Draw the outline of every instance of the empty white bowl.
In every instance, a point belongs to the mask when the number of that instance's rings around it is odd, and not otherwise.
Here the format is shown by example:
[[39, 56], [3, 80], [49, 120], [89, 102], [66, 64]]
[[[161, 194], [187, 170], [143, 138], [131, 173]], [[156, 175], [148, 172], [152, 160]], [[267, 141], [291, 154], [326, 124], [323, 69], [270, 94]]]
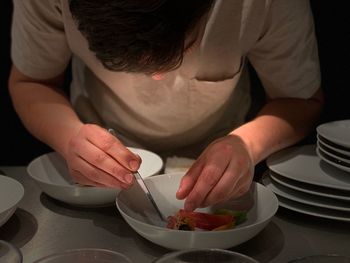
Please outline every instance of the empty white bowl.
[[117, 263], [115, 262], [122, 263], [133, 263], [130, 259], [124, 255], [118, 252], [113, 251], [104, 249], [92, 248], [85, 248], [83, 249], [77, 249], [67, 250], [60, 253], [57, 253], [46, 256], [38, 260], [34, 261], [34, 263]]
[[[82, 186], [75, 183], [73, 181], [69, 174], [66, 162], [57, 152], [52, 152], [40, 156], [31, 161], [27, 168], [27, 171], [31, 178], [35, 180], [43, 192], [53, 198], [72, 205], [93, 207], [113, 205], [116, 197], [120, 189], [99, 187]], [[163, 161], [159, 156], [152, 152], [141, 149], [129, 148], [133, 152], [138, 154], [142, 158], [142, 163], [139, 172], [143, 178], [159, 173], [163, 166]]]
[[[233, 229], [217, 231], [190, 231], [167, 229], [164, 222], [161, 222], [148, 202], [145, 202], [145, 197], [136, 185], [130, 189], [121, 191], [118, 195], [116, 202], [117, 207], [123, 217], [130, 226], [139, 234], [150, 241], [164, 247], [176, 250], [194, 248], [215, 248], [224, 249], [232, 247], [242, 243], [250, 239], [259, 233], [270, 221], [278, 209], [278, 201], [274, 193], [263, 185], [253, 182], [251, 189], [246, 195], [238, 199], [219, 204], [214, 207], [210, 207], [196, 210], [209, 213], [218, 208], [225, 208], [233, 210], [247, 210], [247, 220]], [[154, 176], [144, 179], [159, 208], [165, 217], [175, 214], [179, 209], [183, 208], [183, 200], [177, 200], [175, 195], [182, 177], [184, 173], [173, 173]]]
[[188, 249], [186, 250], [181, 250], [173, 252], [166, 254], [153, 262], [156, 263], [204, 263], [220, 262], [231, 263], [259, 263], [252, 258], [242, 254], [236, 252], [220, 249]]
[[8, 220], [13, 214], [17, 208], [19, 202], [20, 202], [24, 195], [24, 189], [21, 183], [20, 183], [16, 180], [6, 176], [0, 175], [0, 227], [8, 221]]

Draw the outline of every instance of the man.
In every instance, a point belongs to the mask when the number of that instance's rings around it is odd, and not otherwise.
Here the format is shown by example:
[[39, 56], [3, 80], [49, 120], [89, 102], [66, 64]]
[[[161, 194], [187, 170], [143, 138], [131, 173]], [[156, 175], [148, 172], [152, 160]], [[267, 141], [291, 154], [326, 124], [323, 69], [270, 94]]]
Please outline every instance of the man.
[[[12, 51], [13, 67], [9, 81], [10, 91], [15, 108], [26, 127], [36, 137], [49, 145], [66, 159], [73, 178], [80, 184], [128, 188], [133, 182], [132, 171], [138, 170], [141, 160], [123, 145], [139, 145], [161, 154], [200, 150], [204, 149], [182, 180], [176, 198], [185, 199], [185, 209], [190, 210], [239, 196], [248, 190], [253, 178], [254, 165], [276, 151], [293, 144], [305, 137], [313, 128], [319, 116], [323, 103], [316, 43], [309, 2], [305, 0], [253, 0], [223, 1], [127, 0], [77, 0], [25, 1], [15, 0], [12, 33]], [[245, 118], [250, 106], [249, 83], [246, 66], [248, 60], [254, 67], [264, 87], [267, 100], [255, 118], [245, 123]], [[72, 57], [72, 78], [70, 102], [61, 91], [65, 69]], [[114, 128], [118, 134], [116, 139], [105, 128]]]

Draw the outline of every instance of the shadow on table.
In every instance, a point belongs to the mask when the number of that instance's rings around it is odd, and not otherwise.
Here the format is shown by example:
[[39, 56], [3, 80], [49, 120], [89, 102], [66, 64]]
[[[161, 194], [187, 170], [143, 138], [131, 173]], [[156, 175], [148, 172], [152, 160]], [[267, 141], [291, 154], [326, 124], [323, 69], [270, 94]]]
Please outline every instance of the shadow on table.
[[[92, 220], [95, 225], [103, 228], [114, 234], [123, 235], [124, 231], [123, 219], [116, 207], [112, 205], [103, 207], [83, 207], [71, 205], [52, 198], [44, 193], [40, 194], [40, 200], [43, 206], [47, 209], [57, 214], [66, 216], [68, 217], [84, 219], [88, 219]], [[122, 225], [123, 227], [118, 227]]]
[[252, 257], [261, 263], [269, 262], [273, 259], [278, 255], [279, 255], [283, 248], [285, 244], [285, 238], [281, 229], [274, 222], [270, 222], [259, 234], [246, 242], [231, 249], [230, 250], [244, 254], [248, 256]]
[[71, 205], [52, 198], [44, 193], [40, 194], [40, 200], [43, 206], [47, 209], [57, 214], [66, 216], [68, 217], [91, 220], [96, 227], [100, 227], [114, 235], [131, 238], [138, 244], [137, 248], [151, 256], [158, 257], [168, 252], [168, 250], [160, 246], [156, 245], [149, 241], [145, 239], [134, 231], [126, 222], [123, 218], [114, 204], [110, 206], [102, 207], [80, 207]]
[[135, 232], [135, 234], [133, 237], [134, 241], [137, 245], [137, 249], [143, 251], [143, 253], [148, 254], [146, 255], [151, 255], [156, 258], [158, 258], [162, 256], [167, 253], [172, 252], [172, 250], [166, 248], [158, 245], [144, 238], [140, 235]]
[[14, 214], [11, 217], [4, 225], [0, 227], [0, 238], [9, 242], [20, 248], [22, 247], [31, 240], [37, 231], [38, 227], [38, 224], [34, 216], [28, 212], [22, 209], [18, 208]]

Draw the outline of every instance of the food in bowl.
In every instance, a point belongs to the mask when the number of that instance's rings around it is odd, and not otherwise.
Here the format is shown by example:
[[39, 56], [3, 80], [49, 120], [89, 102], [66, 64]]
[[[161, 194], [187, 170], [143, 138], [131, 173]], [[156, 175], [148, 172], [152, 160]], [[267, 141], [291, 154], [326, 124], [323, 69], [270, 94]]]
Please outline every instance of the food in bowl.
[[246, 220], [246, 211], [234, 211], [227, 209], [220, 209], [216, 210], [213, 214], [201, 212], [189, 211], [185, 211], [184, 209], [180, 209], [174, 216], [169, 216], [167, 219], [167, 228], [179, 230], [191, 231], [198, 230], [218, 231], [220, 230], [231, 229], [238, 225]]

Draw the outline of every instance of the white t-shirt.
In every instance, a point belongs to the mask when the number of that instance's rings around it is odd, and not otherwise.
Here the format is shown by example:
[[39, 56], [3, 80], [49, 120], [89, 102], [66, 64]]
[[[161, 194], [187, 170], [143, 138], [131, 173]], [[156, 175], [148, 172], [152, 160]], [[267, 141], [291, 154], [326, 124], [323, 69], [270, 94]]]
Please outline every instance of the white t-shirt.
[[249, 80], [245, 66], [248, 58], [256, 70], [263, 84], [266, 94], [271, 98], [287, 97], [308, 98], [320, 87], [320, 74], [317, 47], [314, 31], [313, 19], [308, 0], [221, 0], [216, 1], [203, 27], [200, 43], [196, 49], [185, 55], [183, 63], [178, 69], [166, 74], [163, 80], [155, 80], [143, 74], [133, 74], [106, 70], [89, 49], [86, 40], [77, 29], [68, 7], [68, 0], [14, 0], [14, 10], [12, 30], [12, 60], [20, 71], [32, 78], [43, 79], [54, 77], [63, 72], [72, 57], [73, 79], [71, 86], [71, 102], [81, 119], [85, 122], [98, 123], [105, 127], [111, 127], [137, 144], [156, 151], [172, 150], [210, 140], [215, 137], [226, 133], [243, 123], [250, 105]]

